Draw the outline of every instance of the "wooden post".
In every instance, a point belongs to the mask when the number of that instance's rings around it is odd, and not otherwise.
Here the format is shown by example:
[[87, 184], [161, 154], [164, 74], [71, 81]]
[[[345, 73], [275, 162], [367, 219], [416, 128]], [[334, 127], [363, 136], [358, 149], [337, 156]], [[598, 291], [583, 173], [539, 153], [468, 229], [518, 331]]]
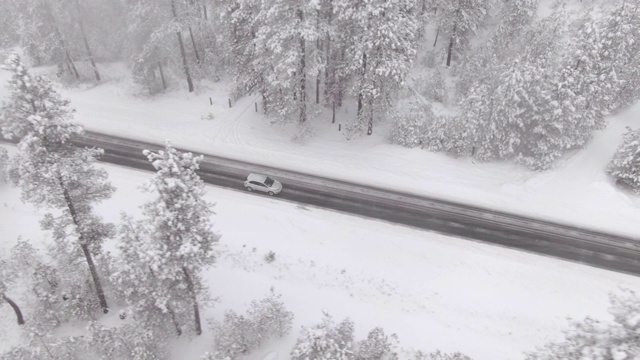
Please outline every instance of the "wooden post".
[[332, 124], [335, 123], [335, 101], [333, 101], [332, 112]]
[[254, 103], [255, 107], [255, 111], [257, 114], [258, 110], [257, 102]]
[[229, 108], [233, 107], [232, 106], [231, 100], [229, 97], [228, 102]]
[[341, 131], [341, 124], [339, 124], [339, 131]]
[[212, 100], [211, 96], [210, 98], [209, 96], [210, 104], [211, 105], [213, 105]]

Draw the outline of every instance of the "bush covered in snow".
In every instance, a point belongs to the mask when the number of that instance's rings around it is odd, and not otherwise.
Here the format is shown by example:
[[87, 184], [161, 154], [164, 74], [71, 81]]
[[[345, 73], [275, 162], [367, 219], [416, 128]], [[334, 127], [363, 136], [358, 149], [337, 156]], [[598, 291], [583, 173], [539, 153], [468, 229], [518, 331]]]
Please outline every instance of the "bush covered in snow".
[[623, 143], [617, 150], [607, 168], [607, 173], [615, 178], [617, 184], [630, 189], [636, 193], [640, 193], [640, 129], [632, 131], [629, 127], [627, 131], [624, 135]]
[[303, 328], [302, 333], [291, 353], [291, 360], [305, 360], [309, 359], [324, 360], [349, 360], [353, 358], [353, 352], [354, 325], [351, 320], [347, 319], [336, 325], [330, 315], [325, 313], [322, 322], [309, 328]]
[[609, 312], [613, 317], [613, 322], [606, 323], [594, 319], [588, 318], [581, 322], [574, 321], [565, 335], [565, 340], [561, 342], [550, 343], [534, 352], [527, 355], [527, 360], [553, 360], [557, 359], [570, 360], [593, 359], [607, 359], [624, 360], [638, 359], [640, 355], [640, 298], [634, 291], [626, 289], [619, 295], [610, 295], [611, 306]]
[[213, 327], [215, 343], [214, 352], [205, 355], [204, 360], [232, 360], [249, 353], [259, 347], [263, 342], [275, 337], [282, 337], [290, 333], [293, 313], [286, 310], [279, 294], [275, 294], [272, 290], [270, 295], [264, 299], [252, 302], [246, 315], [239, 315], [233, 310], [225, 312], [223, 323], [214, 323]]
[[355, 360], [399, 360], [398, 355], [396, 352], [397, 342], [397, 338], [395, 335], [387, 336], [382, 328], [377, 327], [370, 331], [366, 339], [357, 344], [356, 349]]
[[463, 354], [458, 352], [450, 354], [444, 353], [438, 351], [431, 353], [423, 353], [422, 351], [418, 351], [415, 355], [414, 360], [472, 360], [471, 358]]
[[431, 71], [428, 75], [419, 77], [414, 81], [414, 88], [423, 96], [430, 100], [444, 104], [447, 104], [448, 98], [447, 90], [443, 72], [438, 67], [435, 70]]

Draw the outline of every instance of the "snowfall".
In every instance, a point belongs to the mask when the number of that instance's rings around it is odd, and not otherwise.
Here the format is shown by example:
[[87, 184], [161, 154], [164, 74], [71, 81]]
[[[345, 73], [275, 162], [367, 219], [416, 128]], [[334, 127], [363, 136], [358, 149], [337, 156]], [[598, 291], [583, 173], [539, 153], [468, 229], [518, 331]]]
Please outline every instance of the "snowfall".
[[[213, 294], [220, 301], [206, 311], [206, 317], [220, 320], [225, 310], [244, 311], [251, 301], [264, 297], [272, 286], [295, 315], [293, 333], [281, 341], [267, 344], [248, 359], [287, 359], [301, 327], [319, 323], [325, 310], [338, 321], [349, 316], [355, 323], [357, 339], [363, 339], [369, 330], [378, 326], [398, 335], [402, 348], [429, 351], [462, 352], [476, 359], [516, 359], [549, 341], [561, 339], [569, 317], [608, 319], [608, 295], [622, 287], [640, 290], [640, 278], [543, 256], [299, 204], [245, 192], [207, 186], [207, 198], [215, 204], [215, 229], [222, 235], [217, 263], [205, 276]], [[59, 89], [77, 110], [75, 120], [88, 130], [159, 143], [169, 139], [176, 147], [292, 170], [475, 205], [632, 237], [640, 239], [639, 199], [616, 188], [603, 171], [619, 143], [626, 126], [637, 127], [640, 121], [640, 104], [610, 118], [607, 130], [598, 133], [587, 148], [564, 157], [550, 172], [532, 172], [510, 163], [481, 163], [387, 144], [384, 126], [374, 128], [374, 135], [347, 140], [337, 127], [355, 114], [355, 107], [350, 103], [333, 125], [329, 114], [314, 122], [316, 135], [303, 144], [291, 140], [297, 129], [273, 124], [254, 110], [256, 97], [245, 97], [228, 104], [230, 87], [224, 83], [200, 84], [198, 93], [176, 90], [152, 98], [136, 95], [123, 64], [102, 65], [104, 74], [110, 74], [102, 84]], [[0, 251], [4, 255], [19, 237], [42, 244], [51, 237], [37, 225], [44, 212], [21, 203], [19, 190], [0, 184], [0, 228], [3, 234]], [[149, 173], [104, 164], [118, 192], [96, 209], [109, 221], [118, 222], [120, 212], [139, 215], [139, 206], [151, 195], [140, 192], [140, 186], [151, 177]], [[209, 330], [195, 339], [182, 339], [174, 344], [174, 359], [197, 359], [211, 347], [212, 336]], [[18, 326], [9, 307], [0, 307], [0, 351], [20, 342]], [[270, 264], [263, 257], [272, 250], [277, 256]], [[0, 71], [0, 82], [6, 83], [9, 73]], [[5, 98], [7, 89], [1, 89], [0, 98]], [[50, 74], [51, 69], [35, 69]]]

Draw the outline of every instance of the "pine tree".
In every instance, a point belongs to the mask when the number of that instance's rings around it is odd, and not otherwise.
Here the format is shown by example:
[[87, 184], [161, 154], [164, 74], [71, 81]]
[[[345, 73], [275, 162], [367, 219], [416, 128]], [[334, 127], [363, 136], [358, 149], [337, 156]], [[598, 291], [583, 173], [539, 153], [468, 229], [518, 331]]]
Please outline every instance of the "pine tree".
[[156, 277], [175, 291], [182, 295], [182, 304], [191, 304], [196, 335], [202, 333], [198, 298], [203, 298], [206, 293], [200, 274], [202, 270], [212, 265], [214, 261], [214, 246], [220, 237], [213, 231], [210, 218], [213, 213], [210, 204], [204, 200], [204, 185], [196, 172], [202, 157], [194, 156], [190, 153], [182, 153], [167, 144], [165, 149], [158, 152], [145, 151], [146, 156], [157, 171], [147, 189], [157, 193], [158, 198], [144, 205], [144, 212], [150, 224], [149, 235], [156, 243], [157, 250], [162, 258], [159, 266], [153, 268]]
[[628, 128], [623, 138], [623, 142], [617, 150], [613, 158], [607, 167], [607, 173], [615, 179], [617, 184], [629, 189], [640, 194], [640, 130], [633, 130]]
[[407, 75], [417, 50], [416, 37], [418, 30], [418, 13], [414, 7], [414, 2], [407, 0], [387, 1], [383, 0], [369, 1], [358, 1], [336, 0], [335, 11], [338, 15], [337, 26], [343, 26], [347, 33], [352, 37], [346, 50], [343, 71], [354, 81], [353, 92], [357, 97], [357, 118], [351, 125], [351, 132], [359, 133], [364, 131], [371, 136], [375, 118], [385, 118], [392, 106], [394, 96]]
[[637, 336], [640, 331], [640, 299], [634, 291], [627, 289], [620, 294], [614, 294], [610, 296], [611, 305], [609, 312], [613, 318], [611, 322], [603, 322], [589, 318], [581, 322], [575, 321], [571, 323], [571, 328], [566, 332], [564, 341], [547, 344], [534, 352], [527, 354], [527, 360], [543, 360], [562, 359], [570, 360], [593, 359], [637, 359], [640, 354], [640, 343]]
[[115, 189], [108, 183], [106, 171], [94, 167], [92, 163], [102, 154], [101, 150], [76, 147], [71, 141], [72, 136], [82, 133], [82, 128], [71, 122], [73, 111], [69, 106], [69, 101], [62, 98], [52, 87], [51, 83], [43, 77], [30, 75], [21, 63], [18, 56], [14, 55], [7, 62], [8, 69], [13, 73], [9, 86], [11, 94], [2, 111], [2, 133], [7, 137], [20, 139], [18, 146], [20, 152], [10, 163], [10, 175], [15, 183], [21, 187], [23, 200], [38, 206], [60, 211], [59, 216], [48, 215], [45, 220], [45, 226], [53, 230], [55, 244], [58, 248], [70, 249], [74, 243], [76, 251], [67, 250], [69, 255], [84, 258], [88, 267], [98, 301], [104, 313], [109, 312], [106, 298], [93, 256], [100, 253], [102, 240], [111, 234], [111, 226], [102, 223], [101, 219], [92, 213], [92, 206], [97, 203], [110, 197]]
[[447, 56], [446, 66], [450, 66], [454, 50], [461, 52], [468, 48], [471, 35], [474, 35], [480, 25], [485, 19], [488, 13], [489, 7], [489, 1], [485, 0], [460, 0], [456, 1], [445, 1], [441, 2], [439, 7], [440, 13], [438, 17], [438, 27], [441, 31], [449, 36], [449, 40]]

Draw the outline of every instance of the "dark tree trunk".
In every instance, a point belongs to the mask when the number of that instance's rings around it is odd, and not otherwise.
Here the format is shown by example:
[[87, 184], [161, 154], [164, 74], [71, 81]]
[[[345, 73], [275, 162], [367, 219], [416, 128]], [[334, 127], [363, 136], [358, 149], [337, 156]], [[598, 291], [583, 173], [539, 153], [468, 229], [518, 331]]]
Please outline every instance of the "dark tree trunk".
[[167, 88], [163, 71], [162, 64], [161, 62], [158, 62], [158, 66], [162, 82], [163, 88], [164, 89], [166, 89]]
[[101, 81], [101, 78], [96, 65], [92, 51], [88, 42], [82, 18], [82, 10], [78, 0], [76, 0], [76, 5], [78, 12], [78, 19], [80, 27], [85, 48], [94, 72], [95, 77], [98, 82]]
[[[79, 74], [75, 65], [71, 58], [68, 50], [65, 50], [67, 60], [69, 63], [76, 78], [77, 79], [79, 79]], [[63, 43], [64, 43], [64, 41], [60, 41]]]
[[[322, 71], [319, 71], [316, 77], [316, 104], [319, 104], [320, 92], [321, 75]], [[316, 31], [319, 35], [319, 31], [320, 18], [321, 14], [320, 9], [317, 9], [316, 15], [317, 17], [317, 24]], [[317, 52], [321, 52], [321, 45], [320, 36], [318, 36], [318, 38], [316, 41], [316, 50]]]
[[56, 24], [49, 2], [44, 0], [44, 4], [55, 33], [58, 38], [61, 48], [65, 54], [66, 60], [68, 63], [68, 67], [70, 67], [70, 71], [75, 75], [78, 80], [79, 78], [79, 74], [75, 66], [75, 65], [71, 59], [69, 52], [63, 37]]
[[199, 308], [195, 291], [195, 287], [193, 283], [192, 279], [186, 267], [183, 267], [182, 269], [185, 277], [192, 302], [193, 306], [195, 326], [196, 335], [200, 335], [202, 332], [200, 316], [199, 312]]
[[[188, 63], [181, 33], [182, 32], [178, 31], [176, 33], [178, 39], [183, 66], [183, 69], [185, 73], [188, 85], [189, 92], [193, 92], [194, 88], [192, 80], [190, 74]], [[171, 0], [171, 4], [172, 14], [175, 21], [177, 18], [176, 10], [174, 0]]]
[[59, 177], [59, 183], [63, 192], [64, 199], [78, 233], [80, 245], [89, 268], [96, 291], [99, 302], [105, 314], [109, 311], [104, 291], [94, 262], [90, 251], [88, 247], [88, 242], [84, 235], [80, 229], [78, 217], [73, 202], [61, 177]]
[[[333, 76], [337, 77], [337, 84], [338, 88], [337, 95], [337, 103], [338, 107], [342, 107], [343, 100], [344, 94], [344, 76], [341, 75], [335, 76], [335, 72]], [[343, 46], [340, 53], [340, 59], [341, 63], [344, 63], [345, 59], [345, 49]]]
[[208, 14], [206, 4], [202, 3], [203, 13], [204, 19], [207, 20], [208, 20]]
[[450, 66], [452, 54], [452, 50], [453, 48], [456, 36], [456, 30], [457, 24], [454, 24], [453, 31], [450, 40], [447, 57], [446, 66]]
[[7, 294], [2, 294], [2, 298], [12, 307], [16, 315], [18, 325], [23, 325], [25, 322], [21, 311], [17, 304], [7, 296], [5, 295]]
[[198, 64], [200, 64], [201, 61], [193, 34], [192, 29], [190, 26], [188, 28], [190, 37], [194, 51], [197, 63]]
[[[307, 114], [306, 113], [306, 57], [305, 40], [301, 33], [299, 41], [301, 54], [300, 63], [300, 103], [300, 113], [299, 122], [302, 123], [306, 121]], [[301, 23], [304, 21], [303, 12], [301, 8], [297, 10], [299, 22]]]
[[[362, 114], [363, 102], [363, 97], [362, 88], [361, 88], [358, 94], [357, 113], [358, 119], [361, 119]], [[363, 62], [362, 72], [362, 76], [364, 77], [366, 73], [367, 69], [367, 57], [365, 52], [363, 52], [362, 62]]]
[[367, 135], [372, 135], [373, 123], [373, 99], [371, 98], [369, 98], [369, 113], [368, 120]]
[[[331, 48], [332, 42], [331, 35], [330, 32], [327, 36], [326, 46], [325, 63], [325, 82], [324, 93], [325, 99], [329, 99], [328, 95], [331, 90], [331, 99], [335, 107], [335, 102], [336, 98], [334, 86], [335, 80], [335, 69], [331, 69]], [[327, 22], [329, 27], [331, 27], [332, 19], [333, 7], [332, 0], [329, 0], [329, 8], [327, 17], [328, 21]]]
[[437, 30], [434, 43], [433, 42], [433, 47], [437, 47], [436, 46], [438, 40], [440, 29], [440, 27], [438, 27]]

